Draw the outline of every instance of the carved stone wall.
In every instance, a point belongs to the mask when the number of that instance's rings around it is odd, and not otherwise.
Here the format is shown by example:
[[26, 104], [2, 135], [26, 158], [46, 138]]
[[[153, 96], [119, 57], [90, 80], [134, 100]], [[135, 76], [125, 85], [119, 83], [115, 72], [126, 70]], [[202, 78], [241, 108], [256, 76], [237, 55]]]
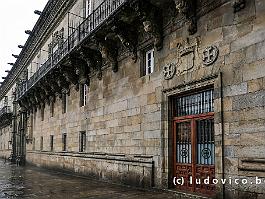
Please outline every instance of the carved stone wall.
[[[104, 65], [100, 74], [101, 78], [96, 75], [91, 75], [86, 107], [79, 107], [80, 94], [74, 83], [76, 78], [68, 77], [71, 72], [58, 69], [46, 82], [52, 82], [52, 86], [47, 89], [39, 87], [33, 93], [37, 92], [38, 98], [32, 97], [26, 100], [31, 104], [35, 104], [37, 100], [41, 101], [42, 97], [50, 90], [55, 93], [54, 113], [51, 117], [51, 103], [45, 103], [43, 121], [39, 108], [29, 111], [33, 118], [33, 140], [27, 144], [27, 157], [29, 162], [46, 167], [73, 171], [92, 176], [115, 181], [123, 183], [123, 173], [129, 171], [132, 166], [133, 170], [126, 179], [127, 183], [142, 186], [146, 184], [160, 188], [169, 188], [176, 190], [172, 185], [172, 160], [172, 136], [169, 100], [172, 95], [181, 95], [185, 92], [192, 92], [210, 85], [214, 87], [215, 154], [215, 177], [219, 179], [224, 178], [244, 178], [250, 181], [257, 176], [264, 181], [264, 120], [265, 72], [264, 67], [265, 3], [261, 0], [248, 1], [244, 9], [234, 12], [234, 1], [217, 1], [209, 7], [198, 8], [197, 30], [194, 34], [190, 35], [186, 18], [180, 18], [172, 8], [170, 17], [164, 15], [166, 9], [163, 10], [163, 48], [155, 50], [155, 71], [150, 75], [141, 77], [140, 69], [143, 58], [139, 55], [136, 62], [132, 58], [131, 54], [122, 52], [118, 60], [118, 66], [119, 70], [113, 73], [113, 68]], [[232, 199], [247, 198], [259, 199], [264, 197], [265, 191], [265, 186], [252, 184], [243, 185], [227, 184], [223, 187], [221, 184], [216, 187], [216, 197]], [[137, 56], [142, 53], [138, 50], [154, 44], [155, 34], [145, 35], [140, 31]], [[106, 39], [113, 41], [124, 41], [123, 34], [114, 28], [110, 30], [107, 38], [98, 36], [96, 43]], [[79, 153], [79, 131], [87, 131], [87, 147], [85, 153]], [[67, 104], [67, 111], [63, 115], [62, 110], [61, 90], [68, 89]], [[62, 133], [67, 133], [67, 151], [62, 151]], [[94, 50], [93, 46], [86, 46], [92, 54], [105, 53], [103, 43], [99, 52]], [[50, 151], [50, 135], [54, 135], [54, 151]], [[96, 60], [84, 59], [81, 63], [90, 64]], [[43, 151], [40, 151], [40, 139], [43, 135]], [[143, 21], [139, 20], [139, 27], [144, 30]], [[78, 60], [86, 54], [82, 53], [75, 56]], [[62, 72], [66, 72], [59, 79], [55, 78]], [[120, 36], [112, 39], [113, 32]], [[136, 178], [145, 180], [135, 183]], [[148, 179], [154, 178], [153, 185]], [[130, 51], [123, 45], [124, 51]], [[80, 64], [76, 64], [80, 67], [77, 75], [81, 70]], [[154, 165], [151, 171], [151, 161]], [[175, 1], [168, 5], [174, 5]]]

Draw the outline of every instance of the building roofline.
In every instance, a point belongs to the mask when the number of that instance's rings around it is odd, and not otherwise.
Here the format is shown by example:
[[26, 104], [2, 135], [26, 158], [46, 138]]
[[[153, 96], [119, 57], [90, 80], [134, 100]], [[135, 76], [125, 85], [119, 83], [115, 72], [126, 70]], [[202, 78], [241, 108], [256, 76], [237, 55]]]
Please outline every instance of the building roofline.
[[11, 88], [15, 82], [17, 78], [25, 68], [27, 63], [35, 51], [36, 47], [40, 44], [42, 40], [47, 34], [53, 26], [51, 26], [56, 20], [65, 14], [77, 0], [49, 0], [45, 6], [39, 18], [33, 27], [32, 32], [27, 39], [25, 43], [24, 47], [21, 51], [18, 58], [10, 71], [0, 87], [0, 101]]

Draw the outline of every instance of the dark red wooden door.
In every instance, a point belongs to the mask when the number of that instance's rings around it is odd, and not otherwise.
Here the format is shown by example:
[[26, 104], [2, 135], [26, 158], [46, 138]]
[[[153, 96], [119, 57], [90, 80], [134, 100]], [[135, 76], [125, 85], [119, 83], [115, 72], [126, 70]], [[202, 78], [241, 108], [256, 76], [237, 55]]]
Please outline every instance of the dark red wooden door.
[[177, 179], [184, 178], [184, 184], [180, 184], [176, 186], [178, 190], [201, 193], [207, 195], [211, 195], [215, 193], [215, 186], [211, 183], [204, 183], [204, 180], [209, 178], [209, 182], [211, 182], [215, 175], [215, 156], [214, 133], [214, 116], [213, 109], [212, 90], [209, 90], [198, 93], [178, 98], [176, 98], [175, 103], [176, 117], [174, 117], [173, 132], [174, 147], [173, 148], [174, 175]]

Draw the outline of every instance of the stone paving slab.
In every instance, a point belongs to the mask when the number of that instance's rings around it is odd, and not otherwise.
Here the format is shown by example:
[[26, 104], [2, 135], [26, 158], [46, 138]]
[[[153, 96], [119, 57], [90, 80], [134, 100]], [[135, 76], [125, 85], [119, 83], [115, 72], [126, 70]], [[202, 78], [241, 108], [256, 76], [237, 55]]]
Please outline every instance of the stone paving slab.
[[141, 190], [134, 188], [93, 180], [64, 174], [58, 172], [50, 171], [35, 167], [28, 166], [26, 167], [16, 167], [15, 165], [11, 165], [0, 160], [0, 199], [10, 198], [19, 199], [84, 199], [143, 199], [176, 199], [173, 193], [162, 192]]

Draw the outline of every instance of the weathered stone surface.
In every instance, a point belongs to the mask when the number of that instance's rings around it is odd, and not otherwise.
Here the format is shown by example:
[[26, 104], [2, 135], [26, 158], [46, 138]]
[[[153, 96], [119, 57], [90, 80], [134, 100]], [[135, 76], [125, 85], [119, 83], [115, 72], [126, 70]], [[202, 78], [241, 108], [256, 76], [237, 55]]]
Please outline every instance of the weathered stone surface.
[[[233, 99], [233, 110], [240, 110], [246, 108], [252, 108], [256, 107], [265, 106], [265, 90], [263, 90], [258, 92], [245, 95], [235, 96]], [[244, 89], [244, 92], [247, 91], [246, 87], [246, 83]]]
[[255, 62], [254, 62], [245, 66], [243, 69], [243, 80], [246, 81], [250, 80], [264, 77], [265, 73], [264, 66], [265, 61], [263, 60]]
[[257, 79], [256, 79], [249, 81], [248, 82], [248, 92], [252, 93], [253, 92], [259, 91], [263, 89], [264, 89], [263, 84], [263, 79], [261, 78]]
[[263, 41], [265, 36], [265, 30], [263, 29], [261, 29], [246, 35], [239, 40], [237, 40], [231, 43], [231, 51], [233, 52], [252, 45]]
[[[179, 17], [174, 15], [163, 7], [164, 37], [164, 44], [163, 49], [154, 52], [155, 60], [154, 73], [141, 76], [145, 61], [145, 51], [152, 47], [152, 40], [135, 27], [139, 33], [143, 34], [139, 40], [138, 53], [138, 60], [134, 63], [123, 48], [119, 47], [118, 65], [120, 69], [115, 73], [105, 64], [102, 69], [102, 76], [100, 80], [95, 76], [97, 72], [92, 70], [87, 96], [87, 103], [84, 107], [80, 107], [80, 92], [76, 91], [73, 85], [70, 86], [70, 94], [67, 100], [67, 113], [62, 113], [62, 100], [56, 96], [53, 118], [48, 104], [44, 110], [44, 121], [41, 120], [41, 113], [39, 109], [34, 114], [32, 125], [34, 142], [27, 143], [27, 161], [51, 168], [64, 169], [90, 176], [112, 181], [144, 187], [150, 187], [152, 176], [157, 188], [167, 188], [172, 174], [174, 136], [172, 112], [177, 107], [172, 105], [172, 98], [196, 92], [202, 89], [213, 87], [214, 91], [215, 167], [216, 177], [221, 177], [224, 168], [225, 176], [235, 178], [248, 176], [252, 172], [244, 173], [239, 169], [241, 158], [264, 158], [265, 107], [265, 60], [265, 27], [264, 18], [265, 2], [261, 0], [247, 1], [246, 7], [239, 12], [233, 13], [233, 1], [223, 1], [222, 5], [215, 8], [214, 4], [220, 1], [214, 1], [200, 10], [201, 15], [198, 19], [198, 32], [192, 36], [187, 34], [186, 25]], [[195, 56], [188, 60], [195, 64], [188, 70], [177, 73], [169, 80], [164, 80], [162, 74], [163, 66], [174, 63], [178, 64], [178, 69], [183, 68], [182, 59], [178, 56], [186, 56], [184, 51], [180, 52], [180, 45], [187, 46], [194, 46], [193, 52]], [[242, 197], [258, 197], [265, 192], [263, 187], [258, 189], [251, 185], [241, 186], [233, 185], [229, 188], [228, 184], [226, 198], [236, 199]], [[218, 59], [211, 66], [204, 66], [202, 53], [205, 48], [213, 45], [217, 46], [219, 53]], [[11, 151], [7, 147], [10, 130], [0, 130], [0, 156], [5, 156]], [[79, 152], [81, 130], [86, 132], [86, 148], [84, 152]], [[67, 134], [67, 152], [62, 152], [63, 147], [62, 138], [63, 133]], [[111, 30], [106, 30], [110, 35], [101, 34], [106, 39], [113, 36], [115, 41], [117, 39]], [[50, 151], [50, 135], [54, 135], [54, 150]], [[183, 194], [181, 198], [195, 198], [187, 194]], [[43, 151], [40, 151], [41, 147], [40, 137], [43, 137]], [[217, 186], [215, 190], [221, 191], [222, 186]], [[50, 38], [45, 44], [52, 42]], [[222, 155], [226, 161], [222, 163]], [[200, 1], [200, 5], [207, 1]], [[257, 175], [264, 175], [259, 172]]]
[[235, 96], [239, 95], [246, 94], [248, 90], [247, 87], [247, 82], [244, 82], [238, 85], [234, 85], [225, 87], [223, 93], [224, 91], [224, 95], [225, 97], [230, 96]]

